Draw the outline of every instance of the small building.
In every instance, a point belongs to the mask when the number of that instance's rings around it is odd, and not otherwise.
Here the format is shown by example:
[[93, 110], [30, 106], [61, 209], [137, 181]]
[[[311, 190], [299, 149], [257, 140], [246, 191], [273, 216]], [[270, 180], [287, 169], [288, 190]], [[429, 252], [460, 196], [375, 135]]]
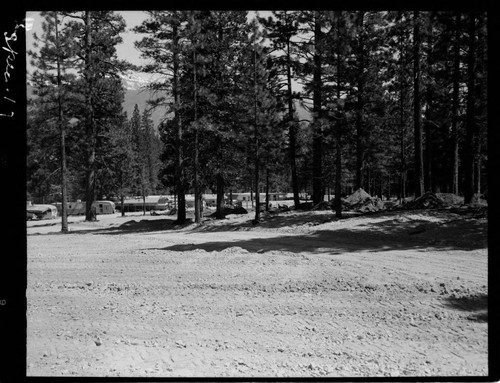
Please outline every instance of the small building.
[[39, 205], [31, 205], [27, 207], [27, 213], [31, 214], [38, 219], [53, 219], [57, 218], [58, 214], [57, 207], [53, 205], [41, 204]]

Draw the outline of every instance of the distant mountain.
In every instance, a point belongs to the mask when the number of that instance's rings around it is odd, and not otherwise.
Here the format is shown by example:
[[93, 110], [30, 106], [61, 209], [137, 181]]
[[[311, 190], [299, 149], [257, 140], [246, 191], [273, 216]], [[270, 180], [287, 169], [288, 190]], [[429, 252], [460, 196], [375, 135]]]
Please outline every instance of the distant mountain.
[[[148, 101], [158, 96], [152, 93], [154, 92], [144, 88], [153, 77], [149, 75], [141, 73], [133, 73], [122, 76], [122, 82], [125, 89], [125, 93], [123, 105], [123, 110], [127, 112], [128, 118], [131, 118], [135, 105], [137, 104], [140, 111], [143, 112], [145, 108], [149, 107]], [[161, 108], [152, 109], [151, 116], [156, 128], [165, 117], [166, 110], [162, 110]], [[295, 102], [297, 113], [300, 120], [311, 120], [311, 113], [297, 102]], [[28, 82], [27, 87], [27, 97], [30, 98], [34, 97], [32, 87]]]
[[[154, 75], [137, 72], [133, 72], [125, 75], [121, 75], [123, 85], [126, 91], [123, 106], [124, 111], [126, 111], [129, 119], [131, 117], [135, 106], [137, 104], [141, 114], [145, 109], [150, 107], [147, 102], [149, 100], [159, 97], [145, 87], [156, 78]], [[151, 116], [155, 126], [157, 127], [161, 121], [165, 118], [165, 113], [166, 111], [161, 108], [157, 108], [151, 111]]]
[[[139, 109], [142, 113], [145, 108], [148, 107], [147, 101], [151, 99], [155, 98], [152, 92], [148, 90], [142, 90], [137, 87], [128, 87], [131, 85], [124, 81], [125, 92], [123, 106], [123, 110], [127, 112], [128, 119], [131, 117], [135, 106], [137, 104]], [[155, 126], [156, 128], [164, 117], [165, 111], [158, 109], [152, 111], [151, 116]], [[33, 86], [28, 83], [26, 91], [27, 93], [27, 98], [30, 99], [36, 97], [34, 94]]]
[[[127, 112], [127, 115], [130, 120], [135, 106], [137, 103], [139, 110], [143, 113], [144, 109], [149, 107], [148, 100], [156, 98], [152, 92], [148, 90], [126, 89], [123, 105], [123, 110]], [[165, 115], [165, 111], [161, 110], [158, 108], [151, 112], [151, 116], [154, 123], [155, 127], [157, 127]]]

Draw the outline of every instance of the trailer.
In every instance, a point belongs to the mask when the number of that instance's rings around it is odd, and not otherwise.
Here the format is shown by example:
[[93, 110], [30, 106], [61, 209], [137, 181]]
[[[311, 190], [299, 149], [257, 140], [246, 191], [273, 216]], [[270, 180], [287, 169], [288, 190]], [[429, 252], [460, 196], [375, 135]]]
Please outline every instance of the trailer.
[[[116, 212], [116, 208], [114, 202], [106, 200], [102, 200], [93, 202], [92, 206], [95, 208], [96, 214], [113, 214]], [[85, 215], [86, 205], [85, 201], [78, 200], [76, 201], [67, 201], [67, 216]], [[54, 204], [57, 208], [59, 215], [63, 214], [62, 213], [62, 203], [58, 202]]]
[[[123, 208], [124, 212], [138, 212], [143, 211], [144, 208], [147, 211], [161, 211], [170, 209], [172, 204], [171, 200], [168, 197], [159, 195], [151, 195], [144, 198], [140, 196], [133, 197], [124, 199]], [[116, 206], [117, 210], [121, 210], [121, 204], [119, 201]]]
[[99, 214], [114, 214], [115, 212], [115, 203], [111, 201], [105, 200], [101, 200], [103, 201], [94, 201], [93, 205], [96, 209], [96, 213]]
[[57, 218], [58, 214], [57, 207], [53, 205], [43, 204], [38, 205], [31, 205], [27, 207], [27, 221], [34, 218], [39, 219], [53, 219]]

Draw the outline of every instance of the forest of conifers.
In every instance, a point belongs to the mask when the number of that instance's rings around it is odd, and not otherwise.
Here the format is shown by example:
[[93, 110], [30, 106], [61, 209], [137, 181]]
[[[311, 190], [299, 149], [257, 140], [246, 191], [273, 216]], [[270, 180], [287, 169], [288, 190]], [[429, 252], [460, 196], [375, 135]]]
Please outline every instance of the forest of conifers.
[[[148, 18], [133, 30], [140, 35], [135, 45], [149, 64], [138, 67], [117, 58], [115, 48], [127, 28], [122, 17], [113, 11], [45, 12], [43, 34], [35, 38], [38, 48], [29, 54], [36, 72], [28, 79], [35, 93], [28, 103], [28, 137], [27, 184], [28, 198], [48, 201], [87, 200], [86, 220], [94, 219], [89, 202], [104, 198], [120, 200], [123, 196], [176, 193], [178, 222], [186, 221], [185, 194], [195, 194], [195, 220], [200, 223], [200, 200], [202, 193], [217, 193], [217, 218], [224, 218], [224, 195], [230, 191], [292, 192], [296, 208], [305, 193], [316, 204], [333, 195], [338, 216], [341, 208], [340, 197], [359, 188], [384, 198], [418, 197], [426, 192], [448, 192], [463, 196], [465, 204], [486, 193], [487, 77], [487, 13], [476, 12], [360, 11], [273, 11], [271, 17], [251, 16], [247, 11], [149, 11]], [[124, 91], [120, 75], [135, 70], [156, 75], [148, 87], [152, 95], [148, 108], [141, 112], [137, 107], [130, 117], [122, 109]], [[149, 108], [162, 109], [165, 117], [158, 126], [153, 126]], [[256, 192], [257, 212], [261, 202]]]

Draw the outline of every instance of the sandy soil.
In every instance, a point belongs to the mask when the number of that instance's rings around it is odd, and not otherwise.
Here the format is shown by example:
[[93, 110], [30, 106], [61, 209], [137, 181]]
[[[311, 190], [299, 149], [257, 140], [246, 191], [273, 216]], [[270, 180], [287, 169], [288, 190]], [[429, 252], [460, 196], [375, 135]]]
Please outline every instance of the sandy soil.
[[210, 376], [291, 377], [438, 376], [480, 376], [488, 374], [487, 252], [486, 217], [456, 214], [440, 211], [389, 212], [337, 220], [330, 211], [290, 212], [267, 216], [260, 225], [252, 225], [252, 214], [229, 217], [223, 221], [207, 220], [200, 228], [194, 225], [174, 226], [173, 217], [148, 215], [100, 216], [95, 223], [84, 222], [81, 217], [71, 218], [70, 234], [61, 235], [59, 221], [28, 221], [27, 376]]

